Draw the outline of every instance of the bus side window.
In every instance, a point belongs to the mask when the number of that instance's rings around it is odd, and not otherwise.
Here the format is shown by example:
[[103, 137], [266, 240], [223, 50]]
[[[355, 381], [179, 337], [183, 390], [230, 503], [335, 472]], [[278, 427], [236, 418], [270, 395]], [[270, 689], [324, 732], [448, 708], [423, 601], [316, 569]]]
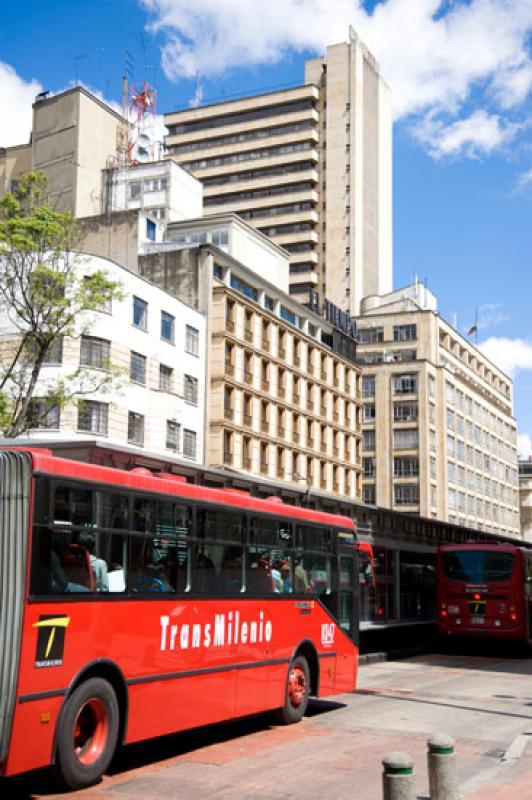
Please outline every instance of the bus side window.
[[311, 593], [319, 595], [329, 594], [331, 590], [331, 571], [330, 564], [331, 532], [328, 528], [299, 525], [296, 532], [295, 569], [295, 593]]
[[69, 525], [79, 527], [90, 526], [94, 523], [92, 506], [94, 493], [92, 490], [80, 489], [70, 486], [64, 486], [58, 485], [55, 489], [54, 499], [53, 518], [56, 524], [63, 525]]
[[150, 536], [132, 536], [130, 542], [130, 567], [128, 575], [128, 588], [133, 594], [167, 593], [176, 591], [175, 580], [175, 566], [177, 550], [177, 544], [175, 540], [171, 542]]

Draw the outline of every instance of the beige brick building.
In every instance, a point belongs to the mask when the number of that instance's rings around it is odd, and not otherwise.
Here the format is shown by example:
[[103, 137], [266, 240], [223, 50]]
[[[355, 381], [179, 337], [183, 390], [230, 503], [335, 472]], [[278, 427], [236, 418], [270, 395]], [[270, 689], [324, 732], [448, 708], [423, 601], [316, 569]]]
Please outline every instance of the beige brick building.
[[435, 298], [422, 286], [416, 285], [380, 298], [368, 298], [363, 305], [363, 315], [357, 319], [358, 360], [362, 367], [362, 431], [363, 497], [366, 502], [448, 521], [473, 528], [519, 536], [519, 510], [515, 421], [513, 416], [511, 380], [437, 313]]
[[[207, 315], [209, 344], [206, 413], [207, 464], [225, 468], [336, 495], [361, 499], [360, 422], [360, 371], [356, 364], [356, 344], [354, 338], [293, 299], [288, 293], [288, 264], [285, 252], [234, 215], [230, 214], [169, 225], [166, 248], [155, 247], [152, 255], [139, 256], [139, 270], [152, 281], [194, 305]], [[246, 253], [246, 266], [235, 257]], [[213, 241], [226, 244], [215, 247]]]
[[389, 91], [370, 52], [351, 31], [350, 43], [328, 46], [325, 57], [306, 62], [303, 86], [166, 114], [164, 119], [169, 131], [166, 141], [168, 154], [203, 182], [205, 213], [235, 212], [290, 252], [290, 294], [306, 304], [316, 292], [352, 314], [358, 313], [360, 301], [365, 295], [388, 292], [391, 288], [391, 119]]
[[520, 505], [521, 535], [522, 539], [528, 542], [532, 542], [532, 461], [519, 461], [519, 487]]

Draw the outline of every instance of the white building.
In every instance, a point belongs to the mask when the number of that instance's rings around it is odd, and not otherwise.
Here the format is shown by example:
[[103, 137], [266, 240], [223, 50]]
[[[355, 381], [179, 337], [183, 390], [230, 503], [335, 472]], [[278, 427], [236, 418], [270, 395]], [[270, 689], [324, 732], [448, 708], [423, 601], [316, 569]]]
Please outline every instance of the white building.
[[[29, 435], [39, 439], [77, 438], [97, 435], [115, 443], [136, 445], [154, 453], [171, 455], [202, 463], [204, 458], [205, 354], [205, 319], [202, 314], [143, 278], [104, 258], [82, 255], [79, 264], [85, 276], [100, 269], [122, 285], [123, 299], [113, 301], [110, 307], [91, 313], [89, 332], [82, 337], [62, 340], [43, 368], [35, 397], [44, 396], [47, 382], [71, 374], [78, 365], [89, 371], [119, 369], [119, 378], [113, 388], [91, 393], [83, 401], [50, 410], [41, 428], [30, 430]], [[1, 332], [4, 341], [14, 334], [4, 325]]]
[[153, 218], [165, 223], [202, 216], [202, 184], [171, 159], [161, 161], [155, 161], [132, 165], [118, 166], [111, 166], [102, 171], [102, 213], [109, 214], [114, 212], [139, 209], [147, 211]]

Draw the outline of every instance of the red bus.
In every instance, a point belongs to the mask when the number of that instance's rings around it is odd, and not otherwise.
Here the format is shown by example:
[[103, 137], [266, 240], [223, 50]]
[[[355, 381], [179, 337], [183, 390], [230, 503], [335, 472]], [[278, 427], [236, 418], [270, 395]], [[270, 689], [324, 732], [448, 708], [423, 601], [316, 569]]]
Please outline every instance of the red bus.
[[438, 550], [437, 569], [437, 617], [438, 633], [447, 636], [478, 636], [522, 640], [532, 643], [532, 551], [509, 544], [478, 543], [472, 544], [440, 546]]
[[194, 486], [175, 476], [137, 468], [129, 472], [56, 458], [47, 451], [15, 448], [0, 452], [0, 774], [7, 776], [53, 764], [65, 786], [79, 788], [96, 782], [109, 765], [117, 745], [276, 708], [282, 722], [296, 722], [304, 715], [310, 694], [321, 697], [353, 690], [356, 682], [358, 618], [355, 528], [351, 519], [284, 504], [279, 498], [257, 499], [242, 491]]

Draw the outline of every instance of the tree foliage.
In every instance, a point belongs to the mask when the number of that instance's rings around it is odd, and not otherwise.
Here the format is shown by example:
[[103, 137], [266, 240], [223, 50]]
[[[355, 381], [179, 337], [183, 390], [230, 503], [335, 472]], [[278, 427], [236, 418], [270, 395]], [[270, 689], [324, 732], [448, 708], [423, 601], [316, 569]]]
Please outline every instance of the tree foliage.
[[117, 376], [111, 368], [98, 373], [78, 367], [72, 373], [50, 378], [50, 370], [42, 371], [43, 365], [65, 338], [78, 338], [89, 330], [95, 312], [121, 296], [121, 286], [103, 271], [84, 267], [84, 259], [79, 253], [80, 233], [72, 214], [55, 210], [48, 204], [46, 196], [47, 180], [43, 172], [31, 172], [21, 177], [15, 190], [0, 197], [0, 337], [3, 353], [0, 365], [0, 426], [7, 437], [17, 436], [29, 428], [45, 423], [47, 416], [55, 406], [61, 407], [68, 401], [109, 387]]

